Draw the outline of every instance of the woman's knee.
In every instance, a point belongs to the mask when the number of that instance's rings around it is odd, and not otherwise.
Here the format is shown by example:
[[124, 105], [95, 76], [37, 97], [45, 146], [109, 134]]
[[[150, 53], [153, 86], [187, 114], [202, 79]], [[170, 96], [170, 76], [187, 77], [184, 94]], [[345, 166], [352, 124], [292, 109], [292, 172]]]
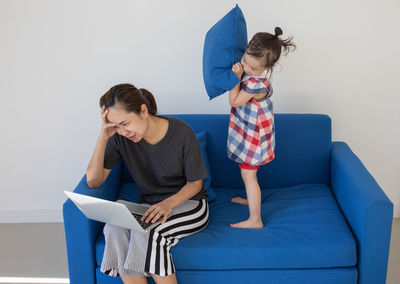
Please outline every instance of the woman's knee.
[[177, 282], [176, 276], [177, 275], [173, 274], [166, 276], [162, 276], [154, 274], [150, 274], [157, 284], [160, 283], [172, 284], [176, 284]]
[[110, 224], [105, 224], [104, 229], [103, 227], [103, 232], [105, 236], [107, 236], [117, 234], [125, 234], [129, 233], [129, 229], [127, 229]]

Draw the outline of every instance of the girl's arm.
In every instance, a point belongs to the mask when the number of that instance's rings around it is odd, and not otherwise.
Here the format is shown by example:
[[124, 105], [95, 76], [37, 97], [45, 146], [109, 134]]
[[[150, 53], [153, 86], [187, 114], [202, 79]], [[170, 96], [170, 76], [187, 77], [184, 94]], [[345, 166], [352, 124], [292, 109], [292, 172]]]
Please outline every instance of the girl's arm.
[[259, 95], [257, 94], [250, 94], [244, 91], [245, 90], [240, 90], [240, 84], [239, 82], [229, 93], [229, 102], [232, 107], [237, 107], [243, 105], [256, 95]]
[[229, 91], [229, 102], [232, 107], [237, 107], [243, 105], [247, 102], [257, 94], [252, 94], [248, 93], [243, 90], [240, 90], [240, 81], [244, 72], [243, 67], [240, 62], [236, 62], [232, 68], [233, 73], [239, 78], [239, 82], [233, 89]]

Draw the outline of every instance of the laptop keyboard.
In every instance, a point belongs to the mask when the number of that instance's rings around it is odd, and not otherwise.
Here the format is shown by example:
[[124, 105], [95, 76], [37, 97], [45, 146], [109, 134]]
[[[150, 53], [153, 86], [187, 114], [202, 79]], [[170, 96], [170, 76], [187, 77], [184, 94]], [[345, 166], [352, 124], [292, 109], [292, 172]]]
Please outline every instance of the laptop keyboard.
[[143, 215], [139, 215], [139, 214], [132, 213], [132, 214], [134, 217], [138, 222], [143, 229], [146, 229], [152, 225], [154, 224], [150, 223], [152, 222], [146, 223], [143, 221], [141, 221], [141, 219]]

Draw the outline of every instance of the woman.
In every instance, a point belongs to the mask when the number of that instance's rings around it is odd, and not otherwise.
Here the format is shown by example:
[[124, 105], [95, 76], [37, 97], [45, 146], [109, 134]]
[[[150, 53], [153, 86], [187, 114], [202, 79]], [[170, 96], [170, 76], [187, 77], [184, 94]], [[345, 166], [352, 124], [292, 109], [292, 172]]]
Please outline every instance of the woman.
[[152, 205], [141, 219], [146, 222], [154, 222], [161, 220], [160, 224], [147, 233], [142, 233], [106, 224], [104, 230], [106, 244], [101, 267], [101, 271], [112, 276], [120, 275], [124, 283], [147, 283], [146, 276], [152, 276], [157, 283], [177, 283], [170, 248], [178, 243], [179, 239], [197, 232], [205, 228], [209, 220], [207, 196], [202, 180], [207, 177], [207, 172], [196, 137], [191, 128], [184, 122], [175, 118], [158, 116], [156, 103], [152, 94], [145, 89], [139, 89], [129, 84], [121, 84], [113, 87], [101, 97], [100, 102], [102, 121], [102, 128], [92, 157], [87, 170], [87, 183], [90, 188], [97, 188], [105, 181], [112, 168], [123, 159], [136, 184], [140, 195], [140, 202]]

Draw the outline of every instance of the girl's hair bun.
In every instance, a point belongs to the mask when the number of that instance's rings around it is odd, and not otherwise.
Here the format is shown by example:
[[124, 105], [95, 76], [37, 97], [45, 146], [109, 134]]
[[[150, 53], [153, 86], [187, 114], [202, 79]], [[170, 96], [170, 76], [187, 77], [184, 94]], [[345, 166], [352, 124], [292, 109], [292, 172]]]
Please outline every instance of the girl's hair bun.
[[279, 27], [275, 27], [275, 37], [277, 38], [279, 36], [283, 34], [282, 29]]

